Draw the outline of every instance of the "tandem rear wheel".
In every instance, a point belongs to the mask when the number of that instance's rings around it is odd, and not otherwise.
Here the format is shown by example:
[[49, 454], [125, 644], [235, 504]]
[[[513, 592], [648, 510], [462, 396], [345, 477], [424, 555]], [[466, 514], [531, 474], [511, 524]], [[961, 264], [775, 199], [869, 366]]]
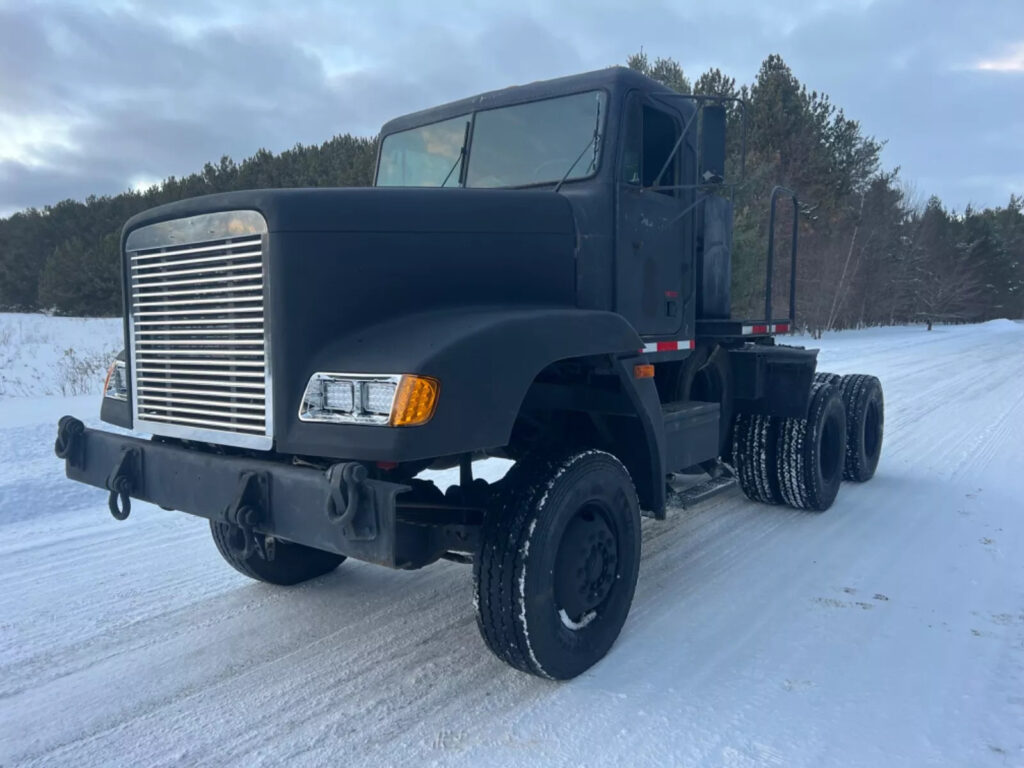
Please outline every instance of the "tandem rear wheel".
[[818, 372], [812, 382], [806, 418], [793, 418], [739, 413], [735, 420], [732, 443], [732, 457], [740, 487], [751, 500], [772, 504], [785, 503], [800, 509], [824, 511], [834, 503], [842, 479], [864, 481], [873, 477], [881, 452], [884, 412], [881, 384], [876, 377], [857, 374], [843, 376]]

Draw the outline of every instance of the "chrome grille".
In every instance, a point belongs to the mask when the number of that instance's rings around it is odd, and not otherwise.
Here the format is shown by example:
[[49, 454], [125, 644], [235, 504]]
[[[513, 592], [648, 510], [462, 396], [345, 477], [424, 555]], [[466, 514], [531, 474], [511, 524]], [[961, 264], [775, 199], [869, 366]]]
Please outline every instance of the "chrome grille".
[[263, 234], [250, 226], [243, 235], [171, 244], [154, 244], [175, 231], [192, 235], [234, 233], [240, 220], [251, 223], [255, 215], [265, 233], [265, 222], [251, 211], [202, 216], [204, 227], [192, 225], [173, 230], [174, 221], [152, 226], [163, 230], [136, 238], [129, 236], [127, 251], [131, 289], [131, 342], [134, 403], [137, 425], [154, 433], [198, 439], [229, 445], [270, 448], [270, 401], [264, 295]]

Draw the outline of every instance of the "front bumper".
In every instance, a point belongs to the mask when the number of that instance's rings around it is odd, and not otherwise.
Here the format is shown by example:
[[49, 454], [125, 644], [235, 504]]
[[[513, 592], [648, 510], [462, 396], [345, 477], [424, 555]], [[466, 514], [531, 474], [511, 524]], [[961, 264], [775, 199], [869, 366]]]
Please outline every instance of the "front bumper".
[[395, 568], [418, 567], [431, 557], [435, 559], [449, 547], [445, 541], [426, 542], [412, 535], [419, 527], [400, 521], [396, 498], [411, 487], [367, 478], [365, 466], [356, 462], [338, 463], [326, 471], [274, 461], [227, 455], [85, 428], [81, 421], [65, 415], [59, 426], [55, 453], [65, 460], [67, 478], [110, 491], [110, 511], [123, 520], [130, 508], [130, 497], [168, 508], [249, 529], [253, 532]]

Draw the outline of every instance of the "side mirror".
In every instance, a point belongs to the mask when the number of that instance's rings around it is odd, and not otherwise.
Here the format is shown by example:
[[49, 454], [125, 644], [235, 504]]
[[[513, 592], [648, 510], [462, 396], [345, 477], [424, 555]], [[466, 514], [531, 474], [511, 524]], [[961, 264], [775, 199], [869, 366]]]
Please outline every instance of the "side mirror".
[[706, 103], [702, 108], [701, 113], [700, 157], [700, 182], [706, 184], [721, 183], [725, 178], [726, 136], [726, 111], [723, 105]]

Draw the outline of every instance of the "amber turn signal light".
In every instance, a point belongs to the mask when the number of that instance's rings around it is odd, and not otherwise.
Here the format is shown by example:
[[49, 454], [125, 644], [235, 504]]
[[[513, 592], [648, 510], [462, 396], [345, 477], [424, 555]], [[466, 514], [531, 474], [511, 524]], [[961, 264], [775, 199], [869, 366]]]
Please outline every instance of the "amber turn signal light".
[[403, 375], [396, 394], [391, 413], [391, 426], [414, 426], [423, 424], [431, 419], [436, 409], [439, 393], [440, 385], [437, 380], [429, 377], [410, 375]]
[[655, 367], [651, 364], [639, 364], [634, 366], [634, 376], [636, 379], [653, 378], [655, 374]]

